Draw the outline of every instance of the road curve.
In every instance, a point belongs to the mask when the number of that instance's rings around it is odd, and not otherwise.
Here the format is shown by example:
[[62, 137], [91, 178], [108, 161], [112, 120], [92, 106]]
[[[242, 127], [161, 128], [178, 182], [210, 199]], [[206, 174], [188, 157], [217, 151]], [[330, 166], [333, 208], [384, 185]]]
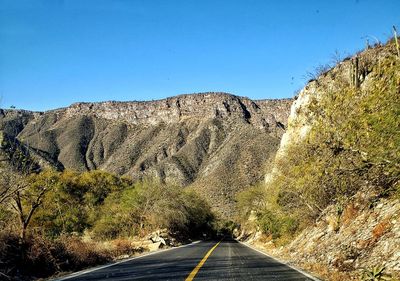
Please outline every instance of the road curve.
[[248, 281], [252, 280], [297, 281], [316, 280], [306, 276], [299, 272], [283, 264], [233, 240], [223, 240], [212, 252], [199, 269], [198, 265], [215, 245], [219, 241], [204, 241], [186, 246], [145, 256], [119, 263], [110, 266], [74, 276], [69, 276], [55, 280], [66, 280], [70, 281], [87, 280], [115, 280], [119, 281], [136, 280], [186, 280], [197, 266], [198, 270], [192, 280], [244, 280]]

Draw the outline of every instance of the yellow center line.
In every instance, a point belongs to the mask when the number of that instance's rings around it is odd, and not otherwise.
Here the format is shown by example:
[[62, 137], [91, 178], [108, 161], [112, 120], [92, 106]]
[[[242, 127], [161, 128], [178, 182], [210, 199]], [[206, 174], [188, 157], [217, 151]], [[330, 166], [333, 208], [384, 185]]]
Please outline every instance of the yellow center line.
[[188, 276], [185, 280], [186, 281], [192, 281], [200, 269], [204, 264], [208, 258], [219, 244], [223, 241], [222, 240], [220, 241], [210, 249], [200, 262], [198, 264]]

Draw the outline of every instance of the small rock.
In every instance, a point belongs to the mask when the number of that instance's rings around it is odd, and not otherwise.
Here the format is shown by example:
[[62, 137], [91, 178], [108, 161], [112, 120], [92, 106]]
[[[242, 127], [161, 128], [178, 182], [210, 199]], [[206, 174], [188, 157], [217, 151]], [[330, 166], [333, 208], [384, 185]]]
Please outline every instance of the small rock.
[[316, 235], [315, 236], [313, 239], [313, 241], [317, 241], [318, 240], [326, 234], [325, 232], [321, 232]]
[[129, 255], [127, 254], [123, 255], [121, 255], [116, 258], [116, 260], [120, 260], [129, 258]]
[[151, 251], [155, 251], [163, 247], [162, 246], [163, 244], [161, 242], [158, 242], [148, 245], [149, 250]]

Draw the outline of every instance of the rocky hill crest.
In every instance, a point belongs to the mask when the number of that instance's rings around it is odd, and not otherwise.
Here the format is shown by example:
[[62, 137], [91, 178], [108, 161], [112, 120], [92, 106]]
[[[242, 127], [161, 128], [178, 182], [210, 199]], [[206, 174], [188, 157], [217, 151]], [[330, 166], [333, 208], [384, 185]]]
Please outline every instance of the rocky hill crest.
[[281, 126], [287, 122], [287, 104], [290, 103], [290, 99], [274, 100], [259, 100], [253, 101], [244, 97], [240, 97], [225, 93], [202, 93], [198, 94], [193, 94], [181, 95], [160, 100], [148, 101], [117, 102], [113, 101], [94, 103], [76, 103], [65, 109], [65, 115], [68, 117], [79, 115], [90, 115], [109, 120], [115, 120], [124, 121], [131, 124], [150, 124], [155, 125], [163, 122], [168, 124], [182, 121], [187, 118], [191, 118], [208, 119], [233, 117], [242, 119], [249, 123], [264, 128], [277, 125]]

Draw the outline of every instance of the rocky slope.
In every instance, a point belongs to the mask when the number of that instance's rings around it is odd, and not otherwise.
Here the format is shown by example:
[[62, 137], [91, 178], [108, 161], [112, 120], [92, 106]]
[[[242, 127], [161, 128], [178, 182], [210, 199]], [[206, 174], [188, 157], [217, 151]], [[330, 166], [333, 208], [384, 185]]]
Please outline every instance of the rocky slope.
[[[390, 192], [386, 193], [378, 192], [379, 184], [373, 183], [373, 175], [369, 181], [368, 176], [361, 189], [351, 196], [333, 199], [327, 208], [321, 212], [315, 223], [311, 223], [295, 238], [286, 247], [274, 248], [272, 242], [263, 243], [259, 232], [256, 236], [255, 243], [265, 248], [270, 252], [290, 262], [319, 273], [327, 280], [359, 280], [359, 275], [363, 269], [371, 269], [377, 266], [385, 266], [385, 271], [395, 276], [400, 276], [400, 231], [399, 227], [400, 205], [398, 198], [394, 195], [388, 196]], [[399, 85], [398, 72], [385, 72], [385, 67], [394, 67], [398, 61], [395, 44], [392, 42], [385, 45], [367, 49], [341, 62], [330, 70], [320, 74], [317, 79], [310, 81], [300, 93], [292, 105], [288, 123], [288, 127], [282, 138], [272, 169], [265, 177], [266, 184], [270, 185], [281, 173], [278, 163], [283, 159], [287, 158], [292, 147], [302, 149], [302, 142], [309, 134], [316, 122], [315, 112], [321, 107], [320, 102], [323, 97], [341, 91], [345, 95], [345, 86], [349, 85], [357, 89], [355, 97], [360, 99], [373, 94], [374, 85], [383, 79]], [[382, 136], [388, 137], [394, 140], [398, 137], [398, 131], [388, 136], [386, 126], [382, 131]], [[397, 146], [381, 148], [383, 152], [390, 151], [398, 155], [399, 147]], [[389, 104], [399, 104], [398, 87]], [[390, 91], [389, 86], [380, 88], [381, 91]], [[392, 171], [395, 176], [398, 171], [398, 164]], [[346, 105], [339, 105], [333, 110], [344, 111], [339, 107]], [[365, 112], [371, 115], [379, 110]], [[396, 180], [394, 180], [392, 190], [396, 188]], [[361, 139], [365, 139], [368, 135], [363, 135]], [[373, 128], [365, 134], [372, 133]], [[363, 127], [359, 125], [355, 130]]]
[[[271, 241], [265, 238], [260, 231], [250, 232], [243, 231], [242, 235], [248, 243], [276, 257], [285, 262], [308, 271], [324, 280], [360, 280], [360, 275], [365, 269], [370, 270], [376, 267], [384, 267], [384, 273], [396, 277], [400, 277], [400, 203], [398, 199], [392, 199], [384, 198], [377, 201], [377, 195], [373, 190], [366, 188], [353, 196], [348, 204], [344, 206], [343, 214], [339, 216], [335, 204], [326, 208], [316, 222], [305, 229], [290, 243], [286, 246], [278, 247]], [[394, 278], [389, 280], [399, 280]]]
[[168, 183], [184, 186], [191, 186], [210, 199], [213, 207], [228, 217], [232, 214], [234, 197], [236, 192], [262, 179], [264, 162], [275, 152], [286, 127], [291, 100], [260, 100], [256, 101], [224, 93], [206, 93], [202, 94], [183, 95], [156, 101], [140, 102], [75, 103], [69, 107], [43, 112], [33, 112], [18, 110], [0, 110], [0, 129], [6, 138], [15, 140], [30, 151], [42, 165], [49, 165], [62, 169], [67, 168], [81, 171], [99, 169], [135, 178], [146, 176], [156, 177]]
[[400, 273], [400, 226], [399, 222], [400, 214], [400, 200], [394, 200], [382, 199], [376, 202], [377, 194], [367, 189], [361, 191], [354, 196], [349, 204], [345, 206], [343, 215], [338, 217], [335, 206], [331, 206], [324, 211], [324, 213], [314, 226], [304, 231], [292, 242], [288, 248], [278, 253], [288, 259], [314, 270], [315, 265], [321, 264], [326, 266], [333, 272], [349, 279], [358, 280], [358, 273], [364, 268], [371, 269], [377, 266], [385, 266], [385, 272], [390, 272], [395, 275]]

